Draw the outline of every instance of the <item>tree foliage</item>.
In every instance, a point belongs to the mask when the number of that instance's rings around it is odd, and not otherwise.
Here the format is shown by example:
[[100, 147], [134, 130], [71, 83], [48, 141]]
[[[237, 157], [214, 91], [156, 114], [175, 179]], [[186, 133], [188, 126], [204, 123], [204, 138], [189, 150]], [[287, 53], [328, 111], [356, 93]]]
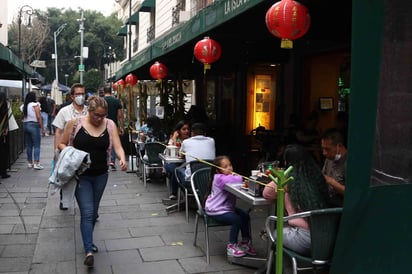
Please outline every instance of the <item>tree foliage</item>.
[[[78, 19], [81, 19], [81, 11], [69, 9], [48, 8], [46, 13], [40, 17], [40, 12], [36, 11], [36, 15], [32, 16], [33, 20], [33, 29], [29, 30], [22, 24], [21, 39], [21, 45], [22, 56], [27, 57], [23, 60], [30, 64], [34, 59], [45, 60], [48, 68], [42, 69], [38, 69], [39, 73], [46, 77], [46, 83], [50, 83], [56, 78], [55, 60], [51, 58], [54, 51], [54, 34], [61, 25], [66, 24], [64, 28], [58, 35], [56, 40], [58, 61], [58, 77], [60, 83], [65, 83], [65, 74], [69, 75], [67, 81], [68, 86], [79, 80], [78, 66], [80, 62], [79, 58], [80, 54], [80, 34], [79, 29], [80, 25]], [[107, 17], [96, 11], [84, 10], [84, 19], [83, 46], [88, 48], [88, 58], [83, 59], [85, 70], [83, 80], [84, 85], [90, 90], [94, 92], [99, 87], [104, 84], [104, 64], [108, 60], [103, 56], [109, 47], [114, 50], [117, 57], [122, 61], [123, 55], [123, 38], [116, 35], [122, 24], [122, 22], [113, 14]], [[18, 53], [18, 18], [16, 18], [9, 29], [9, 46], [14, 52]], [[41, 25], [34, 30], [35, 22], [44, 22], [45, 17], [47, 24]]]

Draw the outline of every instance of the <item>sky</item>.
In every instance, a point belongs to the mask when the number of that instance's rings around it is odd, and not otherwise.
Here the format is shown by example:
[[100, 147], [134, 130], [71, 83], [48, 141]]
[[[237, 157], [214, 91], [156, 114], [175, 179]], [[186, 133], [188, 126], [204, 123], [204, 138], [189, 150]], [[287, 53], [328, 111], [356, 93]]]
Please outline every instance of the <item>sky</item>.
[[115, 4], [115, 0], [1, 0], [0, 2], [8, 1], [8, 23], [12, 23], [13, 17], [17, 16], [19, 10], [21, 6], [28, 5], [35, 9], [39, 9], [45, 11], [49, 7], [63, 8], [76, 10], [80, 7], [84, 10], [95, 10], [101, 12], [103, 15], [108, 16], [110, 15], [113, 9], [113, 5]]

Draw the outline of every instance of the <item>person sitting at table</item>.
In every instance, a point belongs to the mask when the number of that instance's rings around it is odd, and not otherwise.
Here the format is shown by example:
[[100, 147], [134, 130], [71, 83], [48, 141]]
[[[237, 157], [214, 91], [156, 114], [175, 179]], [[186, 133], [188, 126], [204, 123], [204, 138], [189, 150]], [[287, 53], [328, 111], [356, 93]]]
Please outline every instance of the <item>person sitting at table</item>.
[[[172, 145], [176, 146], [180, 148], [182, 141], [190, 137], [190, 126], [188, 122], [184, 120], [182, 120], [177, 123], [172, 132], [168, 141], [168, 145]], [[178, 185], [177, 180], [175, 176], [175, 169], [181, 164], [177, 163], [165, 163], [164, 167], [170, 182], [170, 195], [168, 199], [175, 200], [177, 195]]]
[[[328, 191], [325, 179], [319, 167], [307, 149], [300, 145], [295, 144], [293, 145], [288, 145], [285, 150], [284, 157], [287, 166], [292, 165], [293, 169], [289, 176], [293, 176], [294, 180], [290, 181], [285, 188], [284, 204], [287, 215], [292, 215], [301, 212], [318, 209], [328, 208]], [[303, 255], [310, 254], [311, 241], [309, 224], [306, 219], [301, 218], [288, 221], [289, 226], [283, 228], [283, 245], [288, 248]], [[277, 185], [273, 181], [264, 187], [263, 194], [264, 198], [273, 200], [277, 198]]]
[[[225, 156], [217, 156], [213, 163], [214, 165], [211, 170], [211, 181], [209, 184], [209, 194], [207, 197], [205, 204], [205, 210], [207, 214], [219, 222], [226, 223], [231, 225], [229, 241], [227, 245], [227, 256], [237, 257], [241, 257], [247, 254], [252, 255], [256, 255], [256, 251], [253, 247], [250, 240], [251, 239], [249, 230], [250, 220], [249, 213], [240, 208], [236, 207], [236, 196], [224, 190], [224, 186], [227, 184], [238, 183], [243, 181], [242, 177], [233, 173], [233, 168], [229, 157]], [[238, 236], [240, 230], [243, 239], [238, 243]]]
[[325, 159], [322, 171], [324, 175], [326, 182], [329, 186], [329, 191], [330, 199], [332, 204], [338, 206], [342, 206], [344, 197], [345, 187], [346, 160], [347, 150], [344, 144], [345, 142], [345, 138], [341, 131], [335, 128], [330, 129], [326, 130], [322, 137], [321, 142], [322, 152]]
[[155, 116], [151, 116], [147, 118], [146, 122], [140, 129], [141, 132], [139, 137], [141, 141], [139, 145], [139, 149], [142, 156], [145, 154], [145, 148], [144, 144], [148, 142], [158, 142], [165, 143], [167, 139], [167, 136], [163, 131], [161, 127], [161, 121], [159, 117]]
[[191, 137], [183, 141], [180, 149], [180, 153], [184, 156], [185, 160], [184, 164], [177, 168], [177, 175], [179, 180], [185, 187], [190, 188], [190, 179], [191, 175], [190, 162], [198, 159], [203, 160], [211, 160], [216, 157], [215, 150], [215, 139], [206, 136], [206, 125], [202, 123], [193, 123], [191, 130]]

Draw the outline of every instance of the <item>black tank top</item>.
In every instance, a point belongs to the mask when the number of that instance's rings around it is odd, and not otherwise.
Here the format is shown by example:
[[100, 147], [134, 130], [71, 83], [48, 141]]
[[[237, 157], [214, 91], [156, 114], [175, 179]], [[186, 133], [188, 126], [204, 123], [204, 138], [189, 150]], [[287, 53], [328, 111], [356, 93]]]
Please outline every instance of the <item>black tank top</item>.
[[90, 154], [91, 164], [89, 168], [81, 175], [98, 175], [106, 173], [108, 168], [107, 165], [107, 151], [110, 142], [107, 127], [106, 128], [99, 137], [94, 137], [89, 134], [86, 129], [82, 126], [79, 130], [75, 137], [73, 141], [73, 146], [78, 149], [82, 150]]

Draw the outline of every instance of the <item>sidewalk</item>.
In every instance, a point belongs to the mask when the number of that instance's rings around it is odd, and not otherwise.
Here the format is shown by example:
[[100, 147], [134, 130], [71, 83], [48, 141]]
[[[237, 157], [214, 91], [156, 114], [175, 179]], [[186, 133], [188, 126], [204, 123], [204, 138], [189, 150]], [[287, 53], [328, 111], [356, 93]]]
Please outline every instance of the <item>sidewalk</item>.
[[[101, 204], [99, 212], [100, 217], [94, 231], [94, 241], [100, 251], [95, 254], [95, 267], [89, 271], [83, 264], [84, 254], [79, 223], [79, 213], [77, 205], [66, 211], [59, 210], [59, 194], [50, 195], [48, 191], [48, 180], [53, 152], [53, 136], [42, 138], [41, 151], [41, 162], [45, 169], [40, 171], [27, 168], [25, 153], [14, 163], [10, 179], [2, 179], [0, 186], [0, 273], [29, 274], [73, 273], [126, 274], [166, 273], [170, 274], [185, 273], [230, 273], [243, 274], [254, 273], [255, 269], [228, 263], [226, 256], [226, 245], [229, 235], [228, 227], [210, 230], [211, 264], [207, 265], [204, 250], [203, 222], [199, 223], [198, 246], [193, 246], [194, 232], [194, 209], [190, 213], [189, 223], [186, 223], [184, 210], [168, 214], [161, 200], [169, 196], [165, 182], [154, 180], [144, 188], [139, 176], [133, 172], [110, 171], [109, 180]], [[267, 212], [265, 208], [255, 208], [251, 214], [254, 242], [260, 256], [266, 256], [266, 243], [257, 236], [263, 227]], [[15, 201], [21, 209], [21, 219]]]

